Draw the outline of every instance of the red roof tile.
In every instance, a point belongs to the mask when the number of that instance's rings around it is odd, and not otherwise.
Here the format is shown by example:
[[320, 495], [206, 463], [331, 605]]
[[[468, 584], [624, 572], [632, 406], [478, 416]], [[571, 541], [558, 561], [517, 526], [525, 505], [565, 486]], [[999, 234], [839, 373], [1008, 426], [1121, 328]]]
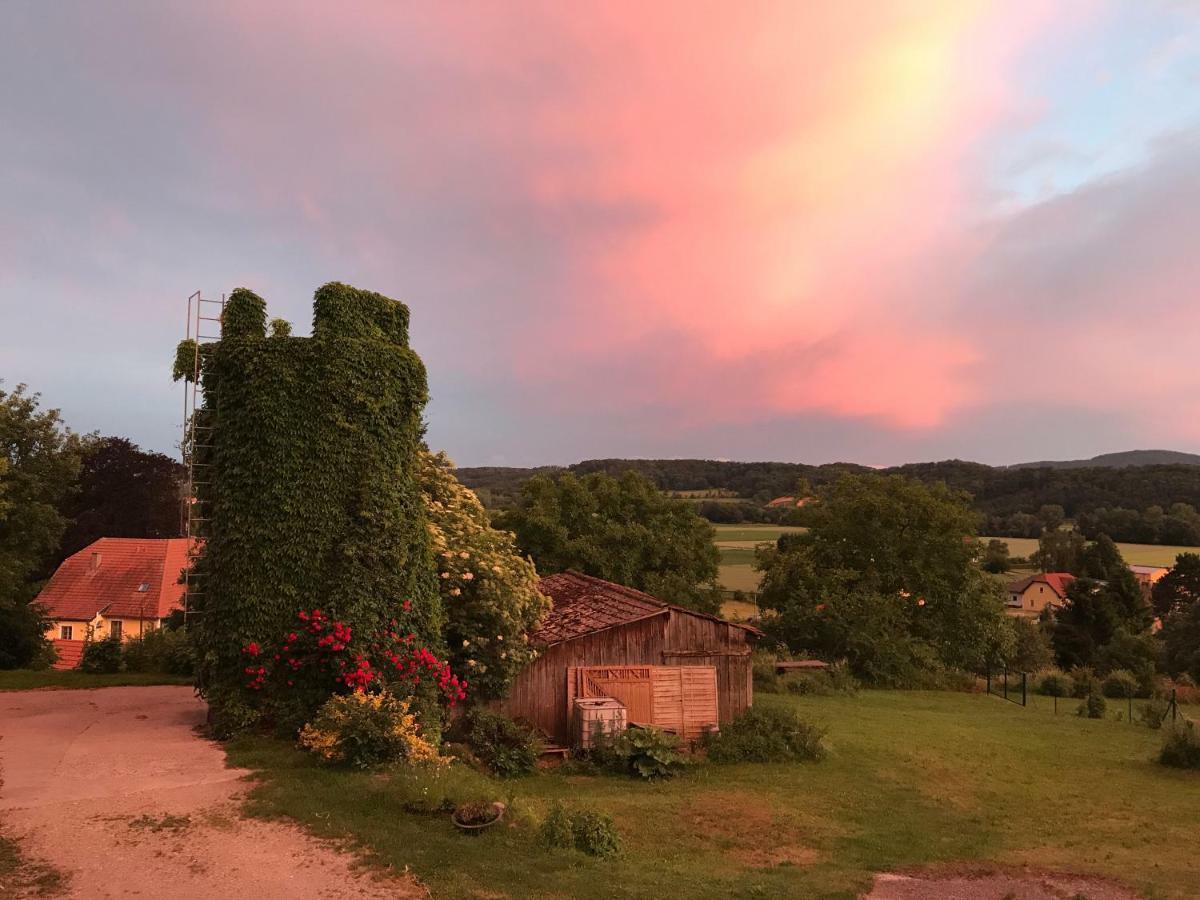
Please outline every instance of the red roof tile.
[[[542, 645], [559, 643], [607, 628], [674, 611], [717, 621], [724, 621], [717, 617], [665, 603], [643, 592], [574, 571], [542, 577], [538, 588], [553, 601], [552, 610], [530, 637], [532, 643]], [[756, 634], [762, 633], [752, 627], [735, 623], [726, 623]]]
[[1039, 583], [1048, 585], [1060, 599], [1065, 599], [1068, 591], [1075, 578], [1071, 573], [1059, 572], [1052, 573], [1042, 573], [1030, 576], [1008, 584], [1006, 589], [1012, 593], [1021, 593], [1033, 584]]
[[165, 619], [173, 610], [181, 608], [184, 586], [179, 580], [182, 571], [189, 565], [187, 538], [158, 539], [102, 538], [63, 561], [37, 599], [52, 619], [90, 621], [101, 611], [108, 617], [143, 619]]

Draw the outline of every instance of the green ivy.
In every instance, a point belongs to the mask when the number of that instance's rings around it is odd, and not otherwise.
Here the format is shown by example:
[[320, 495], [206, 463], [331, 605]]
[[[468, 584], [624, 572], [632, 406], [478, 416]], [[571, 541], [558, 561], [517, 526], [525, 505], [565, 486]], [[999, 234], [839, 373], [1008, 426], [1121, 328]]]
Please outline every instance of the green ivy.
[[339, 283], [329, 283], [315, 292], [313, 337], [266, 336], [266, 303], [244, 287], [233, 291], [224, 309], [221, 341], [206, 346], [202, 359], [203, 406], [197, 413], [198, 508], [205, 519], [203, 558], [196, 564], [201, 594], [194, 598], [196, 642], [200, 653], [200, 684], [212, 704], [245, 703], [242, 646], [286, 632], [301, 608], [326, 610], [360, 633], [375, 634], [393, 619], [440, 655], [443, 619], [423, 502], [416, 477], [427, 389], [424, 365], [407, 344], [408, 310], [402, 303]]

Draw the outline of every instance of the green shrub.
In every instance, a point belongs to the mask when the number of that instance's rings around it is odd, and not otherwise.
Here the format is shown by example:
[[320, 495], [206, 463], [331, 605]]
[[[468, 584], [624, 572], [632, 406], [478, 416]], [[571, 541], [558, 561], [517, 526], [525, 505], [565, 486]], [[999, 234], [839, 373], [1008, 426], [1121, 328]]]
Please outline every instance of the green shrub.
[[174, 630], [162, 628], [147, 632], [143, 635], [125, 642], [123, 649], [124, 666], [127, 671], [159, 673], [177, 675], [192, 675], [194, 670], [194, 657], [188, 634], [184, 629]]
[[475, 757], [498, 775], [505, 777], [527, 774], [534, 770], [543, 748], [542, 743], [532, 729], [516, 722], [504, 715], [476, 706], [463, 717], [461, 731], [465, 742]]
[[1052, 697], [1064, 697], [1070, 695], [1073, 689], [1073, 683], [1067, 676], [1060, 672], [1054, 671], [1041, 676], [1037, 685], [1037, 692], [1042, 695]]
[[345, 695], [335, 695], [322, 705], [314, 719], [302, 729], [299, 738], [300, 746], [316, 754], [326, 762], [366, 768], [401, 762], [417, 764], [438, 764], [446, 762], [424, 737], [408, 700], [396, 698], [386, 693], [366, 694], [361, 691]]
[[1077, 709], [1077, 716], [1095, 719], [1102, 719], [1106, 716], [1107, 704], [1103, 696], [1097, 693], [1087, 697], [1085, 701], [1081, 703]]
[[555, 848], [573, 848], [589, 855], [604, 857], [615, 855], [620, 852], [619, 836], [611, 817], [597, 812], [585, 810], [570, 813], [556, 800], [540, 829], [541, 840], [548, 846]]
[[854, 695], [858, 691], [859, 683], [844, 663], [838, 663], [824, 670], [799, 671], [786, 675], [779, 681], [789, 693], [798, 695], [827, 696], [842, 693]]
[[228, 740], [239, 734], [253, 729], [260, 721], [260, 713], [238, 696], [229, 696], [219, 703], [210, 704], [208, 724], [212, 737], [220, 741]]
[[89, 641], [85, 645], [79, 668], [85, 673], [94, 674], [108, 674], [120, 672], [122, 668], [122, 645], [120, 637], [115, 635], [110, 635], [102, 640], [96, 641]]
[[547, 846], [555, 848], [569, 848], [574, 846], [573, 833], [569, 814], [560, 802], [555, 801], [540, 828], [540, 837]]
[[1154, 698], [1149, 702], [1140, 705], [1135, 714], [1135, 721], [1140, 724], [1153, 729], [1160, 729], [1169, 710], [1169, 706], [1166, 700], [1161, 698]]
[[581, 811], [571, 816], [571, 825], [575, 848], [590, 855], [603, 857], [615, 855], [620, 852], [620, 842], [618, 833], [611, 817], [592, 811]]
[[1126, 699], [1137, 695], [1140, 690], [1140, 681], [1133, 673], [1126, 670], [1115, 670], [1104, 679], [1101, 686], [1102, 695], [1111, 699]]
[[1165, 737], [1159, 756], [1159, 762], [1164, 765], [1179, 768], [1200, 769], [1200, 736], [1193, 722], [1187, 721], [1169, 730]]
[[777, 657], [774, 653], [759, 650], [754, 652], [752, 659], [752, 671], [753, 689], [758, 692], [771, 693], [778, 693], [780, 689], [780, 680], [776, 671]]
[[827, 753], [824, 730], [806, 722], [790, 710], [772, 707], [753, 707], [717, 732], [707, 732], [704, 742], [710, 760], [720, 763], [759, 762], [785, 762], [822, 759]]
[[1084, 699], [1100, 692], [1101, 685], [1093, 670], [1086, 666], [1078, 666], [1070, 670], [1069, 674], [1072, 682], [1071, 696], [1078, 699]]
[[613, 772], [638, 776], [650, 780], [669, 778], [679, 773], [688, 764], [680, 752], [680, 743], [677, 737], [655, 727], [629, 729], [616, 735], [598, 734], [593, 741], [592, 758], [598, 766]]

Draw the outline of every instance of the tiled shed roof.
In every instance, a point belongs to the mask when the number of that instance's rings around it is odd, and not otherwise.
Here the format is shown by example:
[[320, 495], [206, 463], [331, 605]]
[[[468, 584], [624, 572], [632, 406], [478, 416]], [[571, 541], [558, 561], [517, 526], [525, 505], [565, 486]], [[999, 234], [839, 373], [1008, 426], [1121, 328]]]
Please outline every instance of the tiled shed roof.
[[179, 577], [189, 563], [187, 538], [157, 539], [102, 538], [63, 561], [37, 599], [52, 619], [90, 621], [101, 611], [108, 617], [142, 619], [162, 619], [181, 606], [184, 589]]
[[[574, 571], [542, 577], [538, 588], [553, 600], [553, 607], [538, 629], [529, 638], [534, 645], [548, 645], [570, 640], [607, 628], [674, 611], [722, 622], [719, 618], [668, 604], [643, 592]], [[762, 633], [752, 627], [735, 623], [726, 623], [758, 635]]]

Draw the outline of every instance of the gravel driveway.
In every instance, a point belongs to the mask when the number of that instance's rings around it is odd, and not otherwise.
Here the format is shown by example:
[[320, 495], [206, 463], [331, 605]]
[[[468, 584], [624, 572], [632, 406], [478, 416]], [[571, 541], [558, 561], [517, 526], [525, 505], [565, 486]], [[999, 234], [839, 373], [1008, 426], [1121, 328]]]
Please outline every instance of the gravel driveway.
[[164, 686], [0, 693], [0, 822], [30, 856], [64, 872], [67, 897], [277, 898], [423, 897], [427, 894], [413, 879], [378, 878], [355, 867], [355, 859], [287, 824], [242, 818], [239, 810], [246, 771], [226, 768], [220, 747], [197, 736], [193, 728], [204, 720], [205, 707], [187, 687]]

